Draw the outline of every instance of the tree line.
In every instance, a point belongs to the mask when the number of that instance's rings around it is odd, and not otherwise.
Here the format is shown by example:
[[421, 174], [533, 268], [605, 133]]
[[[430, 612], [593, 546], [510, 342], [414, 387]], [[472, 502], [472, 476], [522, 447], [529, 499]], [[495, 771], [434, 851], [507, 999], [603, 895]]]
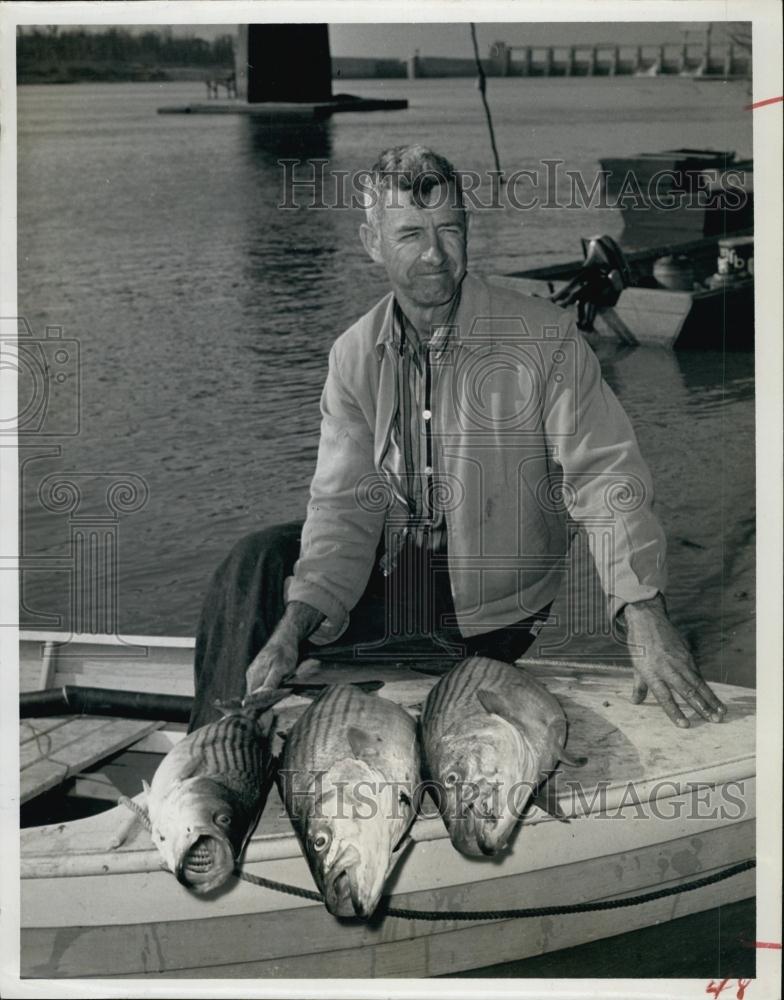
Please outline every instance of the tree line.
[[138, 34], [114, 27], [102, 32], [90, 32], [82, 30], [59, 31], [56, 25], [44, 29], [28, 28], [17, 36], [17, 63], [20, 74], [29, 69], [45, 64], [53, 66], [83, 61], [89, 63], [134, 64], [148, 66], [202, 66], [233, 65], [233, 40], [231, 35], [220, 36], [211, 41], [195, 37], [174, 37], [165, 32], [147, 31]]

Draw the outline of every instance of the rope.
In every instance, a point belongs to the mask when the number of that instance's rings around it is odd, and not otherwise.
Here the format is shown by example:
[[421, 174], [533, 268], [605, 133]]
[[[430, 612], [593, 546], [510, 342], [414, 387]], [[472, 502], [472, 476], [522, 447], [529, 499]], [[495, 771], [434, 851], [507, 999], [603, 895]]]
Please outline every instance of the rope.
[[237, 868], [234, 874], [239, 878], [252, 884], [265, 888], [323, 903], [325, 898], [319, 893], [315, 891], [285, 884], [258, 876], [252, 875]]
[[[519, 908], [496, 910], [456, 911], [415, 910], [390, 906], [383, 911], [386, 915], [399, 918], [429, 921], [449, 920], [457, 921], [493, 920], [555, 916], [602, 911], [639, 905], [659, 899], [692, 891], [717, 883], [756, 867], [756, 860], [749, 859], [707, 876], [679, 885], [665, 888], [634, 896], [619, 899], [541, 907]], [[239, 867], [234, 870], [237, 877], [253, 885], [322, 903], [324, 899], [320, 893], [244, 872]], [[117, 802], [132, 810], [149, 832], [151, 828], [148, 814], [139, 804], [122, 795]]]
[[472, 22], [469, 23], [478, 75], [479, 88], [485, 112], [496, 169], [500, 181], [502, 174], [499, 155], [496, 144], [494, 131], [490, 109], [486, 96], [486, 77], [482, 66], [480, 57], [475, 24]]
[[118, 804], [122, 805], [134, 812], [139, 820], [148, 832], [151, 832], [151, 825], [148, 813], [143, 807], [131, 799], [125, 796], [118, 797]]
[[[621, 899], [543, 907], [522, 908], [498, 910], [454, 911], [414, 910], [391, 906], [383, 911], [388, 916], [429, 921], [448, 920], [459, 921], [492, 920], [554, 916], [601, 911], [639, 905], [662, 898], [699, 889], [719, 882], [755, 867], [757, 862], [752, 859], [737, 864], [719, 872], [687, 883]], [[238, 870], [234, 873], [240, 878], [252, 884], [320, 902], [325, 901], [319, 893], [256, 876]]]

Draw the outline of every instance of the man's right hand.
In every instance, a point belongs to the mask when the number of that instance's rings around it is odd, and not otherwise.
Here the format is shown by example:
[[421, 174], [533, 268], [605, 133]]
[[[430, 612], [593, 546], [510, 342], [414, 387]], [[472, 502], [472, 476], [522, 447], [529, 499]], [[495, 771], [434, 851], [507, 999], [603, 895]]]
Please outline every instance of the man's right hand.
[[253, 660], [246, 671], [246, 698], [260, 690], [274, 690], [288, 677], [294, 673], [298, 665], [300, 643], [310, 635], [324, 619], [323, 614], [311, 606], [301, 602], [292, 602], [287, 605], [283, 616], [269, 640]]
[[279, 640], [273, 636], [270, 640], [255, 657], [246, 671], [246, 698], [262, 689], [267, 690], [275, 690], [284, 679], [295, 672], [298, 664], [298, 644]]

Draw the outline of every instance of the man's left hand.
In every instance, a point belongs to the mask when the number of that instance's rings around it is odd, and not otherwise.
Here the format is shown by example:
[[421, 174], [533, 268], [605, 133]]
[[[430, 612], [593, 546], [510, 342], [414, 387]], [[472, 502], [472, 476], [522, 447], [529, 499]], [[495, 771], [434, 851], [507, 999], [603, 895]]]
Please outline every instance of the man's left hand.
[[668, 619], [663, 598], [658, 594], [654, 599], [626, 605], [623, 612], [628, 631], [627, 640], [632, 654], [635, 679], [631, 702], [638, 704], [643, 702], [650, 688], [662, 708], [674, 724], [681, 728], [688, 728], [690, 723], [677, 704], [674, 696], [678, 695], [705, 720], [717, 723], [722, 722], [727, 708], [717, 697], [699, 673], [689, 650], [679, 633]]

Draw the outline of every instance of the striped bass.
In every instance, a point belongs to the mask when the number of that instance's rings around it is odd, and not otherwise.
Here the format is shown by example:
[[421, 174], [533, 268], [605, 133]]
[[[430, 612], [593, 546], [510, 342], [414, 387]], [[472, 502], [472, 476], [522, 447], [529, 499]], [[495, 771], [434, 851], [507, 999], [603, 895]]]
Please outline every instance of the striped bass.
[[568, 722], [557, 700], [521, 668], [475, 655], [459, 663], [430, 690], [420, 720], [424, 762], [453, 845], [466, 856], [493, 855], [505, 848], [518, 820], [539, 785], [561, 760], [579, 767], [585, 760], [569, 760], [564, 753]]
[[388, 700], [347, 685], [329, 687], [303, 713], [287, 735], [280, 774], [283, 798], [313, 875], [329, 911], [336, 916], [369, 917], [377, 907], [386, 880], [400, 856], [416, 814], [419, 779], [419, 755], [415, 722], [404, 710]]
[[143, 781], [152, 840], [168, 867], [182, 884], [197, 894], [204, 894], [219, 887], [230, 877], [260, 814], [269, 764], [268, 737], [273, 718], [266, 708], [287, 694], [276, 690], [262, 704], [257, 700], [249, 708], [218, 706], [226, 714], [220, 720], [206, 725], [189, 734], [168, 753], [158, 767], [149, 785]]

